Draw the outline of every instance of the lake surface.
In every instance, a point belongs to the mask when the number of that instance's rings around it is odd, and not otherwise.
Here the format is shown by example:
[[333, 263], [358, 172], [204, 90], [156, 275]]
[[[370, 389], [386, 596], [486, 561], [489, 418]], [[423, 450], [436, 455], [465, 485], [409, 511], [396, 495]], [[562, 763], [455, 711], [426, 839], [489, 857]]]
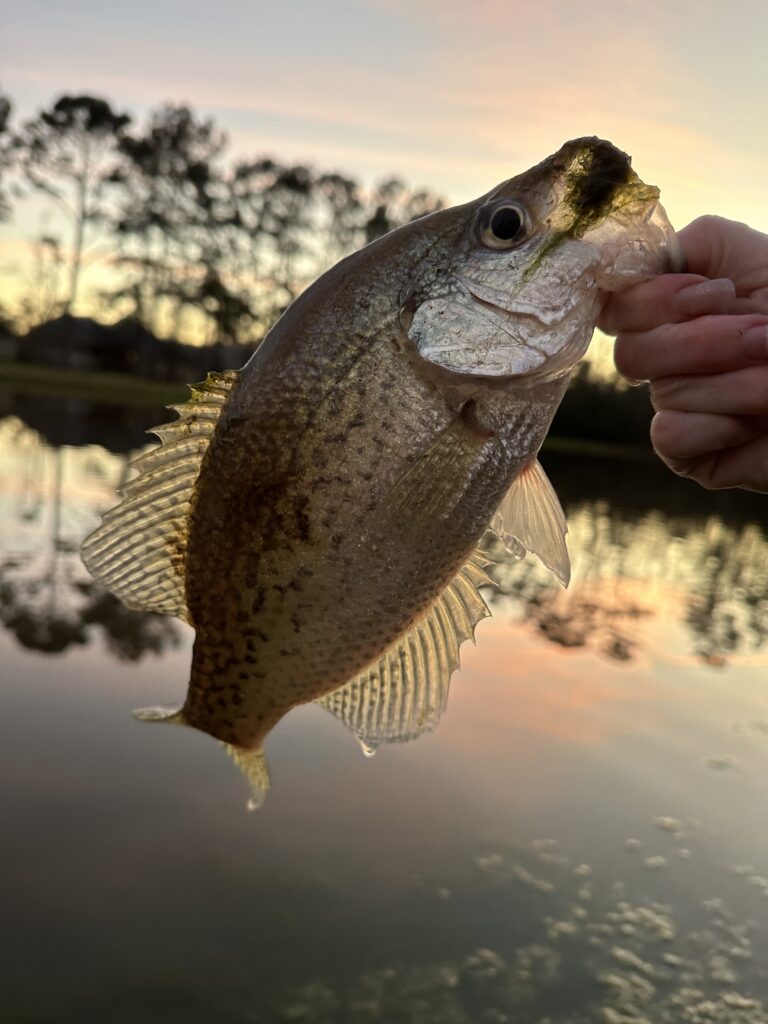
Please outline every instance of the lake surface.
[[78, 558], [79, 544], [109, 506], [146, 429], [167, 413], [5, 393], [0, 396], [0, 796], [2, 828], [0, 843], [0, 1020], [9, 1024], [272, 1022], [418, 1024], [660, 1024], [764, 1024], [768, 1019], [768, 552], [765, 496], [706, 493], [652, 463], [546, 453], [543, 461], [569, 515], [573, 582], [566, 592], [531, 558], [499, 564], [492, 617], [479, 624], [476, 648], [466, 644], [447, 712], [435, 734], [364, 757], [351, 733], [319, 707], [296, 708], [266, 742], [273, 786], [261, 811], [246, 812], [247, 786], [218, 743], [195, 731], [138, 723], [129, 714], [137, 706], [181, 702], [186, 688], [192, 632], [174, 620], [127, 611], [90, 581]]

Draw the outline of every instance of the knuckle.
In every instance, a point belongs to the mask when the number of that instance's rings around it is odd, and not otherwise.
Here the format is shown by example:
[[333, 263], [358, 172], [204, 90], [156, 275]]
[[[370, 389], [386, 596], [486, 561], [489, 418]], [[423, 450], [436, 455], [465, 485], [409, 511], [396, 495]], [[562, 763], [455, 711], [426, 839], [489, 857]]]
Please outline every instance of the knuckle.
[[684, 382], [679, 378], [663, 378], [651, 382], [650, 391], [650, 400], [653, 407], [657, 412], [667, 409], [671, 406], [674, 406], [684, 386]]

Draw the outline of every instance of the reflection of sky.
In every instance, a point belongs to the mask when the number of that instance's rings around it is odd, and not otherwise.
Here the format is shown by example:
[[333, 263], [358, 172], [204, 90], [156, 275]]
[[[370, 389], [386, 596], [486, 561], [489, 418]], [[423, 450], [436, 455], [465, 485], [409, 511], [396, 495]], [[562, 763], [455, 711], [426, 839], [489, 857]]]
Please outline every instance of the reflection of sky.
[[[763, 667], [755, 661], [706, 667], [692, 660], [683, 602], [709, 557], [703, 541], [725, 545], [748, 585], [757, 586], [765, 570], [766, 541], [755, 528], [648, 513], [633, 524], [620, 505], [579, 501], [570, 522], [575, 584], [557, 600], [609, 608], [629, 599], [650, 609], [630, 660], [609, 660], [594, 643], [568, 649], [545, 640], [525, 611], [525, 595], [542, 600], [537, 584], [550, 585], [531, 560], [509, 566], [493, 616], [479, 624], [477, 647], [465, 646], [446, 715], [435, 734], [364, 757], [346, 729], [317, 707], [293, 710], [266, 741], [274, 786], [262, 811], [245, 813], [246, 785], [217, 742], [193, 730], [135, 722], [130, 709], [153, 704], [179, 705], [188, 677], [192, 631], [180, 628], [181, 647], [130, 663], [108, 654], [101, 635], [56, 657], [21, 648], [9, 631], [0, 633], [0, 803], [4, 824], [0, 868], [3, 926], [15, 939], [0, 963], [0, 1019], [104, 1020], [104, 1007], [122, 1006], [117, 1022], [248, 1020], [268, 1024], [299, 1019], [334, 1024], [342, 1015], [314, 1013], [329, 993], [373, 984], [363, 978], [372, 971], [402, 1005], [413, 1009], [412, 972], [425, 971], [426, 1005], [473, 996], [479, 1008], [498, 998], [508, 1011], [523, 980], [524, 949], [564, 966], [525, 1005], [564, 1023], [587, 988], [619, 1012], [623, 998], [592, 982], [607, 972], [629, 984], [635, 955], [661, 973], [667, 953], [691, 961], [676, 981], [654, 973], [647, 1019], [663, 1021], [652, 1009], [674, 987], [713, 985], [699, 975], [714, 955], [735, 975], [727, 992], [768, 1000], [758, 959], [730, 953], [760, 948], [745, 922], [768, 926], [768, 850], [760, 815], [768, 770], [768, 704]], [[0, 493], [4, 502], [0, 543], [15, 536], [15, 496], [41, 501], [48, 525], [57, 466], [70, 530], [89, 528], [123, 473], [124, 460], [96, 447], [48, 449], [18, 419], [0, 422]], [[509, 992], [447, 984], [480, 949], [503, 959]], [[725, 899], [721, 923], [695, 924], [712, 898]], [[675, 938], [648, 937], [632, 920], [642, 914]], [[410, 1020], [402, 1007], [362, 1019], [389, 1024]], [[730, 1001], [717, 1018], [719, 1024], [763, 1024], [764, 1017], [728, 1017]], [[272, 1014], [272, 999], [282, 1006], [311, 1005], [305, 1017]], [[441, 1017], [474, 1024], [481, 1015]], [[49, 533], [34, 534], [42, 552]]]
[[[454, 963], [477, 949], [495, 949], [514, 965], [518, 947], [554, 948], [560, 956], [618, 971], [610, 948], [635, 949], [640, 935], [618, 934], [601, 950], [587, 944], [586, 922], [654, 900], [679, 931], [674, 942], [654, 940], [644, 951], [644, 961], [686, 951], [705, 961], [714, 937], [700, 937], [693, 949], [683, 941], [705, 898], [725, 897], [733, 926], [751, 919], [767, 925], [768, 904], [750, 880], [768, 874], [768, 853], [759, 819], [768, 764], [768, 738], [754, 723], [768, 710], [758, 678], [742, 671], [654, 673], [636, 667], [609, 669], [592, 654], [557, 657], [498, 618], [485, 623], [454, 684], [450, 709], [436, 735], [365, 758], [341, 726], [315, 708], [293, 712], [267, 743], [275, 786], [262, 812], [244, 812], [245, 786], [217, 743], [193, 731], [131, 721], [130, 707], [179, 699], [188, 666], [189, 648], [135, 666], [118, 665], [93, 647], [50, 660], [0, 639], [3, 685], [0, 691], [0, 800], [7, 828], [0, 853], [5, 926], [15, 939], [2, 961], [0, 1007], [41, 1008], [40, 1019], [73, 1020], [119, 998], [142, 1021], [229, 1019], [286, 1020], [282, 1017], [245, 1017], [244, 1005], [264, 1013], [274, 993], [291, 1004], [297, 987], [317, 980], [343, 990], [364, 972]], [[729, 990], [763, 993], [750, 962], [734, 962], [740, 977]], [[583, 930], [563, 940], [550, 938], [559, 919]], [[671, 835], [666, 819], [681, 822], [682, 835]], [[717, 772], [706, 763], [711, 756], [727, 767]], [[565, 866], [544, 858], [553, 847]], [[643, 845], [629, 853], [627, 839]]]

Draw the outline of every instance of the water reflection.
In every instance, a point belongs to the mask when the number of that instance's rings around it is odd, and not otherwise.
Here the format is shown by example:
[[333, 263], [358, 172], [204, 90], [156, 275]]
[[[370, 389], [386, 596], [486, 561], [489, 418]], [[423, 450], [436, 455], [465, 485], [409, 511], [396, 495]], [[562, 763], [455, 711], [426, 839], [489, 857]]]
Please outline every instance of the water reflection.
[[[143, 437], [108, 450], [89, 432], [51, 445], [17, 415], [0, 420], [0, 598], [3, 713], [0, 717], [0, 799], [8, 825], [0, 851], [5, 923], [13, 941], [4, 952], [0, 1020], [184, 1022], [454, 1024], [768, 1024], [768, 988], [764, 952], [768, 915], [768, 855], [760, 815], [768, 770], [768, 702], [765, 695], [766, 539], [757, 523], [766, 499], [747, 495], [708, 495], [645, 466], [545, 454], [546, 467], [569, 514], [575, 581], [565, 592], [531, 559], [499, 565], [494, 617], [481, 623], [477, 648], [468, 648], [441, 728], [424, 742], [392, 746], [365, 762], [337, 720], [313, 706], [294, 711], [269, 738], [268, 750], [280, 796], [257, 816], [242, 814], [244, 787], [216, 745], [191, 730], [142, 729], [127, 714], [131, 707], [177, 701], [187, 674], [189, 633], [171, 620], [129, 612], [89, 580], [76, 551], [125, 477], [129, 452]], [[49, 651], [69, 647], [67, 657], [35, 658], [21, 644]], [[163, 649], [163, 659], [126, 660]]]
[[688, 627], [691, 653], [711, 665], [722, 665], [733, 655], [752, 655], [763, 647], [768, 629], [768, 544], [760, 527], [752, 521], [740, 526], [728, 526], [719, 517], [669, 517], [656, 510], [639, 516], [603, 502], [588, 502], [567, 508], [574, 578], [567, 592], [556, 586], [547, 572], [529, 563], [504, 562], [494, 573], [500, 587], [494, 598], [511, 600], [516, 617], [531, 624], [542, 637], [564, 648], [585, 648], [615, 661], [627, 661], [658, 642], [667, 618], [682, 619]]
[[95, 585], [83, 568], [78, 552], [83, 538], [97, 521], [100, 512], [114, 501], [115, 492], [124, 477], [129, 460], [95, 448], [49, 448], [39, 434], [13, 417], [0, 421], [0, 514], [3, 527], [0, 536], [0, 620], [24, 647], [54, 654], [101, 637], [110, 653], [123, 660], [137, 660], [147, 653], [157, 653], [178, 643], [178, 627], [166, 617], [128, 610], [114, 597]]
[[[644, 492], [645, 507], [641, 506], [637, 489], [638, 468], [631, 463], [589, 464], [591, 472], [581, 473], [583, 489], [600, 492], [610, 482], [611, 499], [588, 500], [574, 488], [572, 457], [564, 464], [548, 461], [548, 469], [564, 501], [570, 527], [569, 544], [574, 572], [570, 588], [565, 592], [533, 558], [519, 563], [491, 545], [499, 590], [486, 594], [499, 611], [507, 611], [550, 643], [562, 649], [586, 649], [616, 663], [630, 661], [652, 650], [670, 657], [693, 657], [717, 667], [736, 657], [753, 656], [763, 648], [768, 627], [768, 544], [761, 528], [750, 517], [752, 496], [744, 496], [747, 517], [733, 516], [733, 496], [727, 496], [727, 515], [704, 517], [675, 509], [674, 490]], [[174, 619], [129, 610], [90, 580], [77, 554], [83, 538], [97, 525], [101, 512], [114, 505], [116, 490], [126, 478], [131, 455], [148, 424], [165, 417], [156, 410], [129, 411], [111, 418], [115, 449], [84, 442], [101, 434], [104, 411], [85, 402], [76, 429], [63, 408], [56, 417], [56, 400], [51, 399], [35, 413], [45, 436], [15, 415], [0, 420], [0, 620], [23, 646], [54, 653], [101, 638], [110, 654], [130, 661], [178, 644], [179, 631]], [[685, 650], [665, 648], [669, 621], [685, 624], [688, 641]], [[652, 506], [673, 504], [671, 515]]]
[[[656, 844], [666, 853], [646, 857], [642, 842], [629, 837], [615, 856], [626, 861], [623, 881], [614, 881], [577, 860], [551, 838], [522, 842], [512, 839], [475, 858], [475, 870], [456, 892], [442, 886], [435, 891], [435, 913], [442, 917], [439, 903], [492, 900], [528, 922], [520, 942], [499, 948], [477, 947], [454, 959], [398, 961], [364, 973], [339, 987], [324, 980], [311, 981], [270, 1012], [252, 1017], [261, 1024], [295, 1021], [324, 1024], [346, 1021], [398, 1024], [505, 1024], [525, 1020], [541, 1024], [645, 1024], [768, 1024], [768, 1005], [764, 999], [764, 969], [759, 954], [761, 929], [765, 927], [768, 881], [746, 866], [734, 866], [730, 872], [740, 877], [743, 891], [730, 898], [713, 894], [686, 908], [670, 903], [669, 890], [648, 876], [662, 872], [683, 876], [697, 841], [697, 828], [663, 816], [655, 824], [666, 836]], [[761, 900], [748, 918], [739, 912], [750, 891]]]

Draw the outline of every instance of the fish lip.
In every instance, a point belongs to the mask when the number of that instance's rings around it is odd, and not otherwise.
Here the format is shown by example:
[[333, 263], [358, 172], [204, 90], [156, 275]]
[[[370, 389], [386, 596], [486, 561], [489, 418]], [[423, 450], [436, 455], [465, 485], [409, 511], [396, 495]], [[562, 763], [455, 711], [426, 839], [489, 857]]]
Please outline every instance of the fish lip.
[[504, 320], [508, 321], [516, 316], [532, 319], [543, 328], [549, 326], [541, 317], [532, 312], [524, 311], [518, 311], [504, 307], [479, 294], [477, 289], [481, 286], [473, 283], [472, 279], [459, 274], [453, 274], [453, 280], [471, 299], [479, 305], [490, 310]]
[[[515, 317], [524, 317], [528, 319], [533, 320], [543, 328], [550, 326], [539, 316], [534, 313], [517, 311], [505, 308], [489, 300], [482, 297], [473, 291], [471, 287], [467, 287], [467, 291], [471, 298], [479, 305], [492, 311], [507, 321]], [[536, 347], [526, 344], [525, 347], [534, 349], [534, 351], [539, 351]]]
[[[529, 309], [521, 310], [512, 308], [508, 308], [480, 295], [473, 285], [472, 279], [456, 274], [454, 279], [476, 303], [491, 310], [506, 321], [519, 317], [534, 321], [544, 330], [552, 329], [563, 323], [571, 311], [571, 307], [563, 307], [561, 316], [548, 319]], [[591, 284], [595, 282], [594, 266], [590, 265], [584, 267], [581, 273], [570, 284], [570, 290], [575, 291], [586, 280], [591, 279]], [[538, 351], [537, 346], [525, 345]]]

